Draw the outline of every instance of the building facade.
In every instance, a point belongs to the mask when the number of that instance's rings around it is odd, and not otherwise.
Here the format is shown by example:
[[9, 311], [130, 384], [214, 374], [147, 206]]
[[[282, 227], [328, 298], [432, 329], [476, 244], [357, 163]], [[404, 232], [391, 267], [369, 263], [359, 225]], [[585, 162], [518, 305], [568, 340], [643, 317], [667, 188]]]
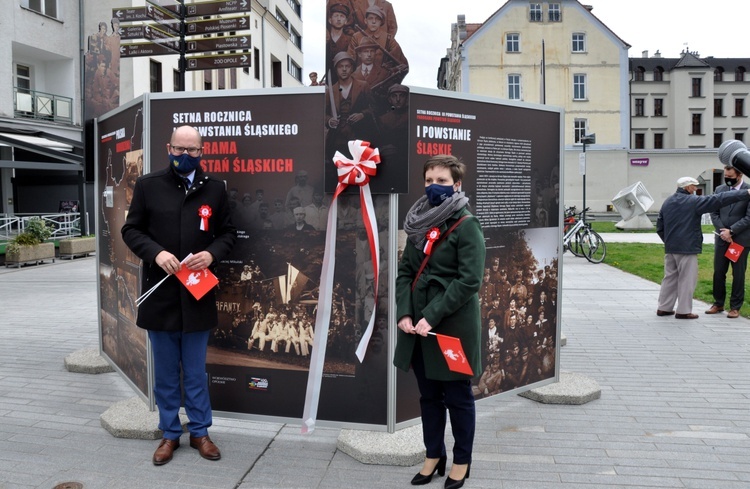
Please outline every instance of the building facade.
[[631, 126], [631, 145], [632, 149], [718, 148], [724, 140], [735, 139], [745, 142], [750, 126], [747, 105], [750, 101], [750, 58], [700, 58], [698, 53], [685, 50], [679, 58], [663, 58], [658, 52], [650, 58], [645, 51], [641, 58], [630, 58]]
[[515, 100], [559, 106], [565, 109], [565, 146], [579, 144], [581, 136], [595, 131], [598, 145], [625, 148], [629, 142], [628, 123], [629, 114], [628, 93], [628, 44], [618, 37], [591, 13], [591, 9], [574, 0], [539, 2], [524, 0], [509, 0], [482, 24], [466, 24], [462, 15], [452, 27], [450, 48], [440, 67], [438, 78], [438, 88]]
[[[746, 140], [750, 124], [747, 111], [750, 82], [747, 78], [750, 58], [737, 59], [703, 58], [687, 49], [679, 58], [648, 57], [628, 58], [629, 44], [622, 40], [594, 15], [592, 8], [574, 0], [537, 1], [509, 0], [482, 24], [469, 24], [462, 15], [451, 28], [451, 44], [438, 69], [438, 88], [534, 103], [557, 105], [565, 110], [564, 195], [566, 205], [583, 206], [582, 195], [587, 192], [586, 206], [601, 212], [611, 209], [611, 200], [619, 190], [638, 181], [643, 182], [655, 201], [652, 211], [658, 210], [664, 199], [674, 192], [676, 178], [689, 174], [701, 181], [703, 193], [710, 193], [721, 180], [722, 166], [716, 156], [716, 148], [726, 139]], [[583, 188], [579, 159], [582, 148], [580, 137], [596, 133], [596, 143], [587, 147], [586, 163], [587, 189]]]
[[[192, 17], [195, 22], [248, 16], [241, 29], [223, 32], [207, 32], [189, 39], [209, 41], [224, 37], [238, 37], [246, 44], [237, 49], [190, 53], [191, 57], [233, 54], [244, 56], [249, 60], [244, 67], [188, 70], [181, 82], [178, 54], [127, 57], [127, 44], [150, 44], [150, 39], [127, 38], [126, 27], [154, 26], [153, 20], [129, 21], [116, 17], [121, 10], [143, 10], [149, 4], [167, 5], [177, 3], [171, 0], [9, 0], [0, 23], [0, 55], [11, 62], [0, 65], [0, 73], [5, 81], [0, 87], [0, 215], [55, 213], [63, 201], [79, 201], [89, 214], [89, 221], [93, 226], [93, 156], [84, 150], [92, 119], [145, 93], [176, 91], [183, 82], [185, 90], [247, 89], [302, 86], [302, 0], [241, 0], [242, 12]], [[200, 0], [187, 5], [205, 3], [220, 7], [221, 2]], [[87, 76], [96, 77], [91, 90], [85, 83]], [[106, 97], [92, 97], [92, 93], [105, 93]]]
[[0, 213], [11, 215], [15, 212], [57, 212], [61, 201], [80, 200], [82, 192], [82, 178], [83, 164], [80, 73], [80, 5], [78, 1], [64, 1], [12, 0], [6, 7], [0, 25], [0, 52], [6, 61], [0, 65], [0, 97]]

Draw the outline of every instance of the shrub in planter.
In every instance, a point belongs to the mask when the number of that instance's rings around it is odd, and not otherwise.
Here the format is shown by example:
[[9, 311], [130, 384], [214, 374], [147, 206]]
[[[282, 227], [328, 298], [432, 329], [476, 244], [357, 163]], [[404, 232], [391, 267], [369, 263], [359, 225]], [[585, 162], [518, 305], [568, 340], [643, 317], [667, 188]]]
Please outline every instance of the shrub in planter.
[[38, 217], [33, 217], [28, 222], [24, 231], [20, 233], [10, 241], [6, 247], [6, 262], [17, 263], [32, 261], [36, 262], [50, 258], [54, 259], [54, 244], [44, 242], [52, 236], [52, 228], [44, 222], [44, 220]]

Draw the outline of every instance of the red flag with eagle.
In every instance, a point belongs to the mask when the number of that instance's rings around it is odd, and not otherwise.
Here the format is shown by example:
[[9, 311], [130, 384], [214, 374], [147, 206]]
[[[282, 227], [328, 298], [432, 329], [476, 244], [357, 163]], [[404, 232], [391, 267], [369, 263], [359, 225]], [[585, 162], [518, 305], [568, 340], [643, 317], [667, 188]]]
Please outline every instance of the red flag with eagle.
[[736, 263], [739, 258], [744, 250], [744, 247], [736, 242], [733, 241], [729, 246], [725, 253], [725, 257], [731, 261]]
[[446, 360], [448, 367], [451, 371], [473, 376], [474, 374], [464, 352], [459, 338], [435, 333], [442, 353]]
[[208, 268], [198, 271], [192, 271], [183, 265], [175, 275], [180, 281], [195, 298], [199, 300], [210, 290], [218, 284], [218, 279]]

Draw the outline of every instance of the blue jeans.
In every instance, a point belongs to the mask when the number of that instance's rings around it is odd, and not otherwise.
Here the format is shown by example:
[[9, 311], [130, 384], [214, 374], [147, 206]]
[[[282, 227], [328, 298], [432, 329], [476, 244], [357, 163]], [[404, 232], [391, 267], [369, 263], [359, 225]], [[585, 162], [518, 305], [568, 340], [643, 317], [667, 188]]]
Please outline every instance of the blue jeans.
[[453, 464], [466, 464], [471, 462], [471, 458], [475, 431], [476, 417], [474, 397], [469, 380], [441, 381], [427, 379], [425, 374], [424, 361], [420, 345], [419, 338], [415, 345], [412, 361], [412, 367], [415, 373], [420, 393], [420, 401], [423, 435], [427, 458], [440, 458], [446, 454], [445, 442], [446, 408], [450, 416], [452, 431], [454, 439], [453, 456]]
[[179, 417], [182, 395], [180, 372], [184, 388], [185, 407], [188, 418], [188, 429], [192, 437], [206, 436], [212, 423], [212, 415], [205, 366], [209, 331], [190, 333], [149, 331], [148, 334], [153, 353], [155, 376], [154, 393], [159, 412], [159, 427], [164, 433], [164, 438], [175, 440], [181, 436], [182, 428]]

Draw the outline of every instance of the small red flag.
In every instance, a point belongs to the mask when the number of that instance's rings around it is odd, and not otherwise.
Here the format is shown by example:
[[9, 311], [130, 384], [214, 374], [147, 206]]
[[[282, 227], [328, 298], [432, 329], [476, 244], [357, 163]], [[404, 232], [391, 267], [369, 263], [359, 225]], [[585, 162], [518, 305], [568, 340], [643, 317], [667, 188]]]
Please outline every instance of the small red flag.
[[454, 372], [461, 373], [473, 376], [474, 374], [464, 352], [459, 338], [440, 334], [435, 334], [437, 338], [440, 348], [446, 360], [449, 369]]
[[729, 246], [725, 253], [725, 257], [729, 259], [730, 261], [735, 262], [739, 259], [744, 249], [744, 247], [736, 242], [733, 241]]
[[211, 289], [218, 284], [218, 279], [208, 268], [198, 271], [192, 271], [183, 265], [175, 275], [180, 281], [197, 300], [199, 300]]

